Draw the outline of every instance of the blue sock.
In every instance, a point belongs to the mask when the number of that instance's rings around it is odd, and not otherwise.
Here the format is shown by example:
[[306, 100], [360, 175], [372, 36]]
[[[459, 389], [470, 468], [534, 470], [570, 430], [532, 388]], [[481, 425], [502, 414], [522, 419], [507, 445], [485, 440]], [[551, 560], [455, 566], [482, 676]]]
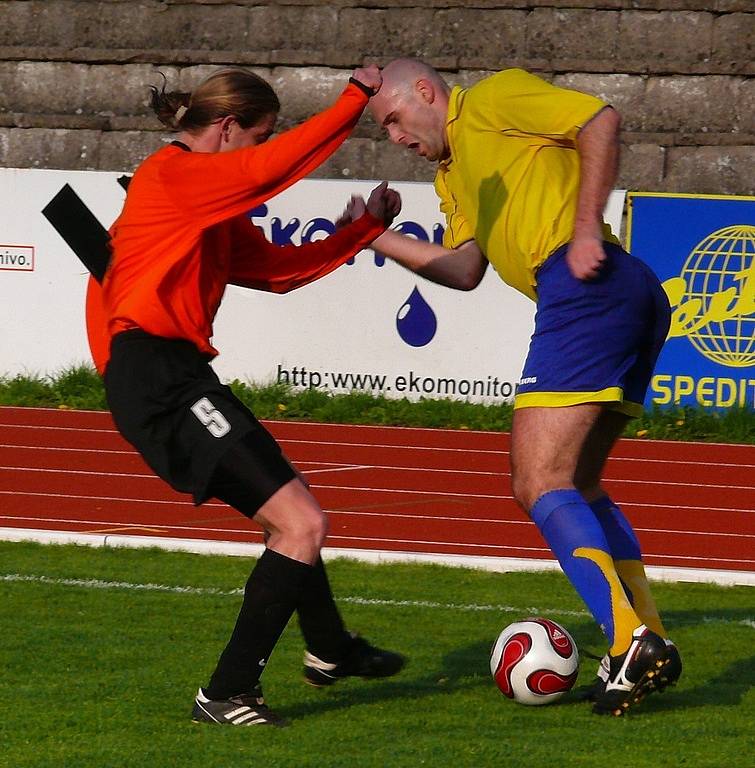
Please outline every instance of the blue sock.
[[[576, 489], [560, 489], [547, 492], [537, 499], [530, 512], [531, 517], [539, 529], [569, 579], [612, 644], [614, 645], [617, 620], [622, 629], [629, 624], [636, 626], [634, 615], [614, 566], [606, 536], [594, 512]], [[625, 631], [620, 639], [623, 645]], [[626, 615], [627, 609], [632, 616]]]
[[607, 495], [589, 504], [604, 533], [609, 547], [609, 551], [614, 560], [641, 560], [641, 552], [639, 543], [631, 525], [619, 508]]
[[631, 524], [619, 508], [607, 495], [589, 504], [605, 535], [617, 573], [624, 587], [625, 592], [640, 620], [653, 631], [664, 638], [668, 636], [653, 598], [642, 560], [640, 545]]

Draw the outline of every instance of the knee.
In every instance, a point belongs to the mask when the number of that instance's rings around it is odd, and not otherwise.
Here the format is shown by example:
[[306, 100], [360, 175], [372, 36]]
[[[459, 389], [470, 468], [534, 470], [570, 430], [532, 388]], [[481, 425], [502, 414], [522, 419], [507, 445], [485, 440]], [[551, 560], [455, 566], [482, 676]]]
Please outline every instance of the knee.
[[307, 536], [319, 550], [323, 546], [328, 533], [329, 528], [328, 517], [322, 510], [318, 508], [316, 514], [312, 515], [308, 523]]
[[324, 512], [318, 508], [308, 507], [310, 508], [299, 508], [291, 511], [285, 522], [281, 525], [280, 530], [281, 535], [287, 538], [301, 543], [318, 550], [322, 547], [328, 532], [328, 521]]
[[527, 477], [523, 472], [512, 472], [512, 494], [516, 502], [524, 511], [528, 513], [539, 495], [531, 478]]

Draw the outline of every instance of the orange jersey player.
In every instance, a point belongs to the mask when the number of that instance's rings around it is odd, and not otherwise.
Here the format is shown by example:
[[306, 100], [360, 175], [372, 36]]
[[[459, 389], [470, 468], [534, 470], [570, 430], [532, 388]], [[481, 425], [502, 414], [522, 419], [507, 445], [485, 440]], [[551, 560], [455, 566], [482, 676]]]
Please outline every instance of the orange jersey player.
[[403, 656], [379, 649], [346, 631], [333, 598], [320, 553], [327, 529], [326, 515], [270, 434], [218, 378], [208, 363], [217, 353], [211, 343], [213, 320], [228, 284], [285, 293], [331, 272], [383, 232], [401, 207], [398, 195], [383, 183], [371, 193], [364, 215], [339, 227], [328, 239], [300, 246], [271, 244], [251, 222], [246, 213], [312, 171], [336, 150], [352, 129], [381, 80], [377, 67], [359, 69], [333, 106], [295, 128], [270, 140], [280, 103], [266, 81], [245, 70], [224, 70], [208, 78], [192, 94], [153, 90], [153, 106], [161, 120], [179, 131], [177, 139], [142, 162], [130, 183], [123, 211], [111, 229], [112, 257], [99, 292], [90, 286], [89, 308], [90, 339], [98, 368], [103, 372], [108, 403], [118, 429], [159, 476], [177, 490], [192, 494], [197, 505], [212, 497], [223, 500], [264, 528], [266, 546], [247, 582], [238, 620], [207, 686], [199, 689], [194, 701], [194, 720], [235, 725], [282, 725], [284, 720], [265, 705], [258, 680], [290, 616], [296, 611], [307, 647], [304, 664], [305, 680], [315, 685], [328, 685], [345, 676], [380, 677], [397, 673], [403, 665]]

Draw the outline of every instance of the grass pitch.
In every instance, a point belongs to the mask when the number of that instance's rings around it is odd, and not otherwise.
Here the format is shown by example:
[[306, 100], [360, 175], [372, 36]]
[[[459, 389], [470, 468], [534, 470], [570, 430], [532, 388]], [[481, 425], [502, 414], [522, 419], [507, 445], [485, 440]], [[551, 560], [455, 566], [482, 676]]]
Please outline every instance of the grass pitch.
[[[0, 766], [30, 768], [190, 767], [469, 766], [596, 766], [735, 768], [753, 765], [755, 591], [746, 587], [727, 588], [697, 584], [657, 584], [654, 591], [668, 626], [683, 655], [685, 671], [678, 687], [649, 697], [633, 714], [621, 719], [599, 718], [573, 693], [555, 705], [537, 708], [519, 706], [501, 697], [487, 669], [490, 644], [504, 625], [534, 613], [556, 619], [570, 630], [582, 651], [604, 652], [600, 634], [562, 574], [498, 574], [426, 565], [366, 565], [342, 560], [329, 563], [332, 584], [349, 627], [409, 657], [407, 668], [397, 677], [381, 681], [346, 680], [327, 690], [312, 689], [301, 682], [302, 639], [293, 621], [272, 658], [262, 681], [272, 707], [294, 722], [288, 729], [214, 727], [191, 723], [190, 710], [197, 685], [204, 684], [233, 624], [251, 562], [245, 559], [138, 550], [115, 550], [0, 543], [0, 702]], [[590, 683], [597, 662], [583, 658], [578, 687]]]

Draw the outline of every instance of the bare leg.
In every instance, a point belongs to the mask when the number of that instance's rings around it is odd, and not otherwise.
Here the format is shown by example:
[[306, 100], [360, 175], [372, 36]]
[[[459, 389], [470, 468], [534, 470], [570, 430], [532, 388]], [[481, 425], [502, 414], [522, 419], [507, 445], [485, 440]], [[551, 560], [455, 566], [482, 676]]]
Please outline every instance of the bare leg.
[[582, 447], [578, 460], [573, 483], [589, 503], [601, 497], [606, 495], [600, 484], [605, 464], [613, 447], [621, 435], [630, 417], [619, 412], [603, 409], [599, 415], [592, 427]]
[[[595, 514], [577, 488], [577, 483], [594, 493], [599, 486], [599, 472], [616, 437], [617, 421], [609, 416], [602, 425], [604, 406], [592, 404], [558, 408], [526, 408], [515, 411], [512, 435], [512, 487], [517, 501], [533, 519], [570, 580], [609, 639], [613, 655], [621, 654], [629, 647], [633, 631], [641, 622], [632, 607], [618, 574], [604, 533]], [[578, 466], [583, 479], [578, 478]]]
[[519, 504], [528, 512], [534, 503], [542, 494], [555, 489], [575, 488], [575, 475], [585, 444], [604, 410], [601, 405], [585, 404], [563, 408], [524, 408], [515, 410], [513, 419], [511, 459], [513, 493]]

